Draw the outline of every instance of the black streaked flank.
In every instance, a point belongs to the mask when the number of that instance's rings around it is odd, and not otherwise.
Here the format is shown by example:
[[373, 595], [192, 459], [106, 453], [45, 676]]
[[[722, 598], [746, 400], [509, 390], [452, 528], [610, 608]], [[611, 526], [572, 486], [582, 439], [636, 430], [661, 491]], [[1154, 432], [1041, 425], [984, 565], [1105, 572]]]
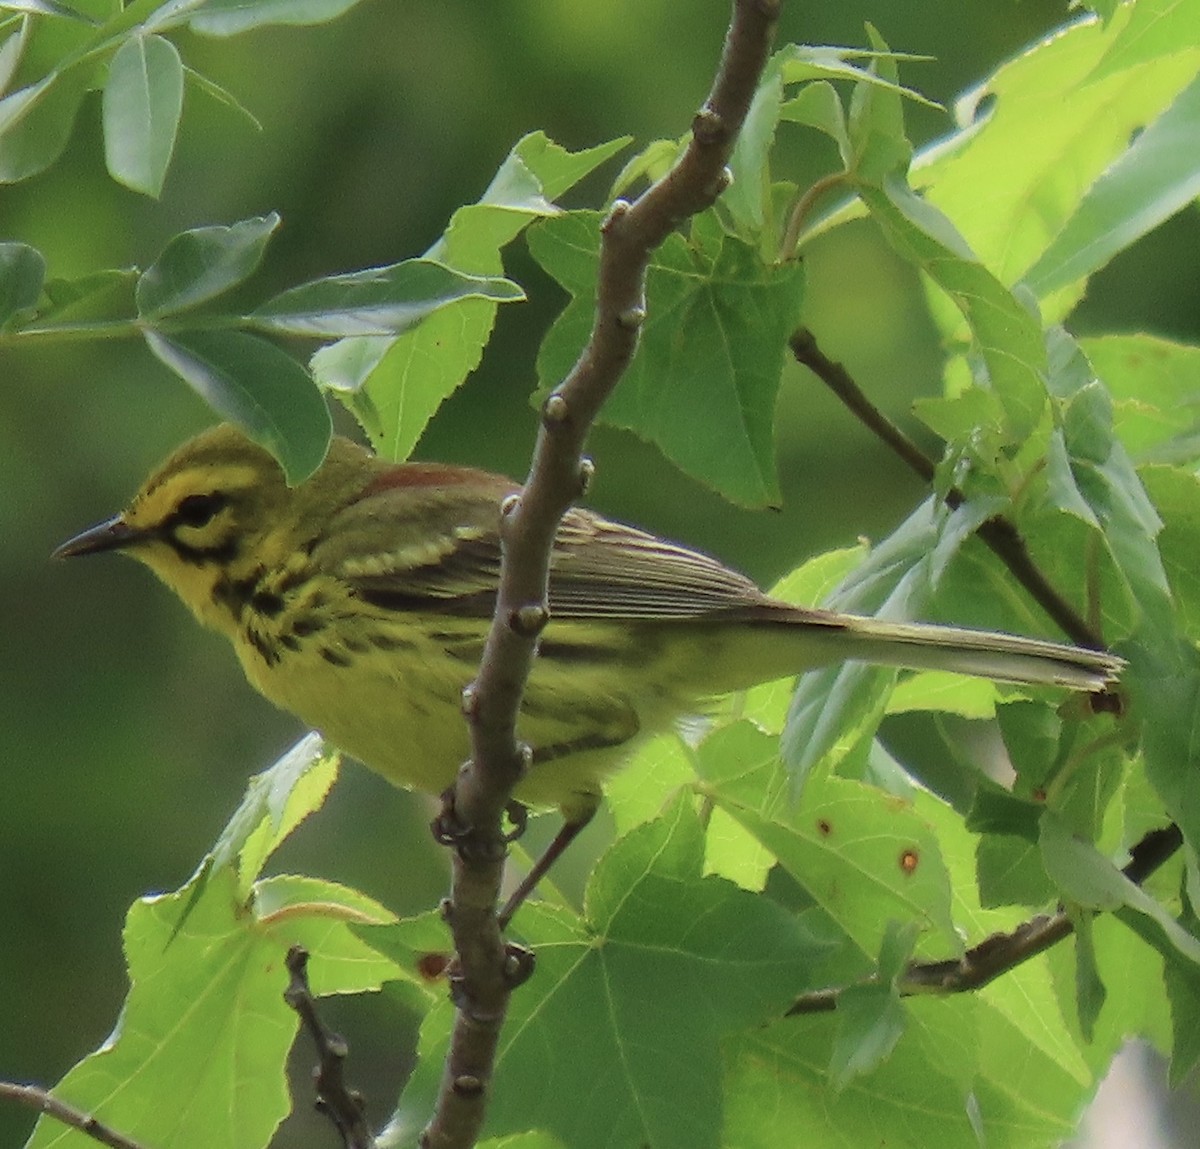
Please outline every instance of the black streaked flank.
[[554, 661], [570, 664], [580, 664], [619, 661], [626, 657], [626, 650], [615, 647], [605, 647], [584, 642], [574, 642], [551, 638], [542, 640], [538, 647], [538, 656]]
[[382, 632], [375, 632], [368, 635], [368, 641], [379, 650], [388, 651], [393, 651], [401, 649], [413, 649], [413, 645], [410, 641]]
[[255, 597], [259, 594], [258, 587], [266, 572], [260, 565], [250, 576], [235, 580], [228, 577], [221, 578], [215, 585], [212, 592], [214, 602], [228, 607], [236, 617], [240, 619], [247, 605], [252, 604]]
[[279, 614], [284, 606], [284, 599], [278, 594], [262, 590], [253, 592], [249, 600], [249, 604], [256, 612], [267, 617], [273, 617]]
[[280, 660], [279, 652], [266, 636], [251, 628], [247, 628], [244, 633], [249, 642], [253, 645], [268, 666], [275, 666]]

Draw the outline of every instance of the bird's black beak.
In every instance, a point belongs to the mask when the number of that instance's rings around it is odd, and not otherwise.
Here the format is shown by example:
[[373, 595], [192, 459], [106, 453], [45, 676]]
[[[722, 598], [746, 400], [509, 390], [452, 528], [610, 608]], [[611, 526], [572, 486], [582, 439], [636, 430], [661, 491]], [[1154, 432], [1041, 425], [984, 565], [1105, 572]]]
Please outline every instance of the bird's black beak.
[[131, 526], [119, 515], [109, 520], [92, 527], [66, 541], [53, 552], [52, 558], [59, 559], [123, 549], [145, 537], [145, 531]]

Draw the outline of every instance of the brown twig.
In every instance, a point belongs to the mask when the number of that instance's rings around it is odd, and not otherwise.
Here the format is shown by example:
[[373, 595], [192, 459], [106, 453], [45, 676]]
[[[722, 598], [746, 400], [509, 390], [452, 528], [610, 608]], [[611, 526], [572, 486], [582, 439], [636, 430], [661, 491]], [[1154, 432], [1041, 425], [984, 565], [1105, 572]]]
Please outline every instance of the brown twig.
[[[1061, 908], [1052, 914], [1036, 916], [1007, 933], [992, 935], [965, 952], [962, 957], [943, 961], [911, 964], [898, 984], [903, 996], [923, 994], [945, 995], [974, 991], [1068, 937], [1074, 928], [1068, 914]], [[1130, 851], [1131, 859], [1121, 872], [1134, 884], [1141, 885], [1177, 852], [1183, 841], [1181, 831], [1174, 824], [1147, 833]], [[828, 988], [800, 996], [787, 1011], [788, 1016], [836, 1010], [841, 989]]]
[[36, 1110], [80, 1132], [111, 1149], [145, 1149], [140, 1143], [112, 1129], [94, 1117], [55, 1097], [46, 1090], [36, 1086], [0, 1081], [0, 1098], [11, 1099]]
[[454, 991], [457, 1013], [434, 1115], [422, 1135], [422, 1145], [436, 1149], [472, 1146], [482, 1124], [499, 1035], [511, 991], [533, 968], [529, 955], [504, 944], [495, 914], [505, 858], [502, 817], [528, 758], [516, 742], [516, 720], [539, 633], [546, 621], [549, 559], [560, 518], [583, 489], [590, 469], [581, 454], [592, 421], [634, 355], [645, 314], [645, 281], [651, 253], [681, 221], [710, 206], [728, 183], [727, 163], [766, 62], [779, 13], [780, 0], [735, 0], [719, 68], [709, 98], [693, 120], [691, 141], [672, 169], [631, 204], [618, 199], [602, 227], [594, 327], [572, 371], [545, 401], [530, 473], [520, 497], [505, 504], [500, 525], [504, 554], [496, 611], [476, 680], [463, 701], [471, 732], [471, 758], [461, 771], [450, 804], [456, 829], [451, 897], [445, 910], [456, 948]]
[[[806, 329], [798, 329], [788, 342], [797, 361], [811, 370], [859, 420], [926, 482], [933, 482], [936, 465], [918, 445], [885, 416], [871, 401], [843, 365], [827, 357], [819, 347], [813, 334]], [[1103, 638], [1053, 586], [1033, 561], [1025, 541], [1011, 521], [1003, 516], [995, 516], [980, 524], [977, 534], [1072, 641], [1091, 648], [1104, 648]], [[960, 489], [950, 487], [944, 499], [951, 508], [960, 506], [966, 497]]]
[[346, 1086], [344, 1071], [348, 1050], [347, 1044], [341, 1036], [333, 1032], [322, 1022], [308, 984], [307, 973], [308, 951], [297, 945], [288, 950], [285, 961], [291, 979], [284, 993], [284, 1000], [299, 1016], [313, 1039], [318, 1055], [318, 1064], [313, 1073], [317, 1109], [328, 1117], [341, 1136], [345, 1149], [374, 1149], [375, 1141], [366, 1120], [362, 1095]]

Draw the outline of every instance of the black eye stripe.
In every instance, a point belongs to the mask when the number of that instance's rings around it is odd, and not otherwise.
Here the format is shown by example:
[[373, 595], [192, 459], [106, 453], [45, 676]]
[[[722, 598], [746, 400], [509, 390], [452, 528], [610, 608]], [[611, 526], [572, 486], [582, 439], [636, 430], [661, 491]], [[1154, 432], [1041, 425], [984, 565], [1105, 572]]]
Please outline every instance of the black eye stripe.
[[167, 527], [184, 526], [198, 528], [207, 525], [229, 502], [228, 496], [219, 492], [189, 495], [182, 499], [169, 518]]

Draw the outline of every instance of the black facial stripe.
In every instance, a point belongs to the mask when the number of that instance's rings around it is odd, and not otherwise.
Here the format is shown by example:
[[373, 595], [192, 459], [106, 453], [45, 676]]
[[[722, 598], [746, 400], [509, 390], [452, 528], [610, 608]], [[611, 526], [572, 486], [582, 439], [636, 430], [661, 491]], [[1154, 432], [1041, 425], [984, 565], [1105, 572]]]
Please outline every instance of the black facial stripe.
[[217, 544], [208, 546], [198, 546], [185, 542], [176, 535], [173, 530], [167, 530], [162, 533], [162, 538], [174, 551], [181, 561], [194, 565], [203, 565], [208, 563], [229, 564], [237, 559], [239, 552], [239, 547], [236, 538], [230, 537]]

